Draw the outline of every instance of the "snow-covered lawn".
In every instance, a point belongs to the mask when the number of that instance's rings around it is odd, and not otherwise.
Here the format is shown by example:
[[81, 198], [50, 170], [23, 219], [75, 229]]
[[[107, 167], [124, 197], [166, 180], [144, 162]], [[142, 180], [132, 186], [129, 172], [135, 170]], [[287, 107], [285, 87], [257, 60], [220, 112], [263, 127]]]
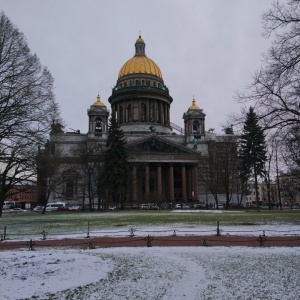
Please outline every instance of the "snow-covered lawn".
[[236, 247], [147, 247], [143, 248], [113, 248], [88, 250], [70, 249], [39, 249], [34, 251], [22, 250], [0, 252], [0, 287], [1, 299], [77, 299], [112, 299], [116, 300], [129, 299], [185, 300], [216, 299], [279, 299], [299, 299], [300, 291], [300, 248], [258, 248]]

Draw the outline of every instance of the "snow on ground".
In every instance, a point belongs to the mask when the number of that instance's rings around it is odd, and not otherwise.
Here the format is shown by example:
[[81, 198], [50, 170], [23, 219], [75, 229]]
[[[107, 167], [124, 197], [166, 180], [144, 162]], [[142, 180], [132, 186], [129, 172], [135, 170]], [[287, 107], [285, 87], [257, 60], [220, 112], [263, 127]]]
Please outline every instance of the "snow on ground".
[[[188, 226], [181, 224], [174, 224], [173, 227], [163, 226], [141, 226], [137, 228], [129, 226], [125, 226], [118, 229], [109, 229], [99, 230], [87, 229], [86, 232], [62, 234], [52, 234], [46, 235], [46, 239], [82, 238], [83, 239], [89, 235], [89, 237], [124, 237], [132, 235], [140, 237], [145, 237], [149, 235], [154, 237], [157, 236], [170, 236], [174, 235], [181, 236], [198, 236], [209, 235], [214, 236], [217, 232], [217, 226], [199, 225], [201, 226]], [[236, 226], [222, 226], [221, 224], [219, 228], [222, 235], [257, 236], [265, 234], [267, 236], [300, 236], [300, 225], [295, 225], [273, 224], [271, 225], [258, 225]], [[8, 241], [25, 240], [41, 240], [43, 236], [41, 232], [40, 234], [14, 236], [12, 237], [8, 236]]]
[[[80, 233], [69, 234], [49, 235], [45, 236], [48, 239], [83, 238], [89, 237], [125, 237], [133, 234], [134, 236], [145, 237], [149, 235], [154, 237], [157, 236], [169, 236], [176, 235], [180, 236], [193, 235], [216, 235], [217, 231], [217, 226], [210, 226], [206, 225], [196, 226], [186, 226], [178, 223], [178, 226], [174, 225], [174, 227], [158, 226], [151, 226], [137, 227], [139, 228], [125, 226], [121, 229], [92, 230]], [[300, 235], [300, 225], [281, 225], [261, 225], [229, 226], [220, 226], [219, 228], [222, 235], [258, 236], [260, 235], [273, 236], [285, 236]], [[42, 234], [30, 237], [34, 239], [41, 239]], [[20, 236], [17, 240], [28, 239], [28, 236]]]
[[70, 249], [39, 249], [34, 251], [22, 250], [0, 252], [0, 283], [1, 299], [6, 300], [33, 298], [38, 299], [94, 299], [121, 300], [125, 299], [166, 300], [237, 299], [270, 299], [274, 300], [299, 299], [300, 291], [300, 248], [263, 248], [229, 247], [152, 247], [150, 248], [113, 248], [88, 250]]

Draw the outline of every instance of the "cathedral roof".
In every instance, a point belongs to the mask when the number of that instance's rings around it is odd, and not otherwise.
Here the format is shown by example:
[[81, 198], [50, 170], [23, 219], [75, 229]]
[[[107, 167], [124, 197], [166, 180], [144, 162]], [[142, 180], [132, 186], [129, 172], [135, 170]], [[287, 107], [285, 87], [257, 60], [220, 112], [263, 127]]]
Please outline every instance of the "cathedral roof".
[[155, 62], [146, 56], [145, 51], [145, 43], [143, 39], [142, 39], [140, 35], [139, 37], [136, 41], [135, 46], [136, 51], [134, 57], [133, 57], [125, 62], [125, 63], [120, 70], [118, 78], [120, 78], [126, 75], [133, 74], [147, 74], [156, 76], [162, 79], [162, 74], [160, 70], [160, 69]]

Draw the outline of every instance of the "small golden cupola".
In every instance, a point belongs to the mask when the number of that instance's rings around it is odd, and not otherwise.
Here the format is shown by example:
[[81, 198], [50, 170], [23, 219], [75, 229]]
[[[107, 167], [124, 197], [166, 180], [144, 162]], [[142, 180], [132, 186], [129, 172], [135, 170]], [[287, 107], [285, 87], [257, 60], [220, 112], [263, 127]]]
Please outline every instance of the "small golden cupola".
[[196, 102], [194, 98], [193, 97], [192, 105], [187, 109], [190, 110], [199, 110], [200, 108], [197, 104], [196, 106]]
[[98, 93], [97, 99], [98, 100], [91, 105], [94, 106], [104, 106], [106, 105], [102, 102], [100, 97]]

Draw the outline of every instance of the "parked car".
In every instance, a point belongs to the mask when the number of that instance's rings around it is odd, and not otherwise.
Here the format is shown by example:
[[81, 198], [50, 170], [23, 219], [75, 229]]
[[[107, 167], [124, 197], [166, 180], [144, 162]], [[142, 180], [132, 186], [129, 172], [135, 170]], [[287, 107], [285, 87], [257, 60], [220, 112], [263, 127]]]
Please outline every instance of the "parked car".
[[58, 208], [57, 206], [57, 211], [71, 211], [70, 207], [66, 206], [59, 206]]
[[8, 210], [12, 213], [24, 213], [29, 211], [24, 209], [19, 208], [16, 208]]
[[196, 204], [195, 205], [194, 203], [193, 208], [198, 209], [205, 209], [206, 208], [205, 204], [198, 203]]
[[48, 203], [46, 207], [46, 211], [57, 211], [59, 207], [64, 207], [66, 206], [65, 203], [61, 202], [58, 202], [54, 203]]
[[147, 210], [153, 210], [151, 209], [157, 210], [160, 208], [155, 204], [147, 203], [149, 204], [141, 204], [140, 209]]
[[69, 209], [73, 211], [75, 211], [80, 210], [80, 206], [76, 205], [72, 205], [74, 206], [69, 206]]
[[43, 208], [45, 207], [41, 206], [37, 206], [32, 210], [35, 212], [39, 212], [43, 211]]

